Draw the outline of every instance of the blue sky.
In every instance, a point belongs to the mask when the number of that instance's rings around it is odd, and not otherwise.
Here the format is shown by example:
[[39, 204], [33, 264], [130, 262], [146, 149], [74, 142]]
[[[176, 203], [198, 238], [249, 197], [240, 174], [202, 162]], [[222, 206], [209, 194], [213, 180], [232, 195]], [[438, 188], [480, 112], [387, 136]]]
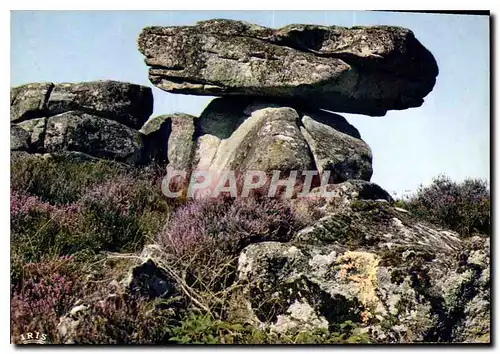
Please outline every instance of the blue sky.
[[346, 11], [69, 11], [54, 11], [30, 12], [13, 11], [11, 18], [11, 86], [37, 81], [72, 82], [111, 79], [137, 83], [153, 87], [155, 103], [154, 115], [179, 111], [198, 115], [212, 98], [169, 94], [152, 86], [147, 77], [147, 68], [137, 48], [136, 40], [143, 27], [151, 25], [188, 25], [211, 18], [225, 18], [249, 21], [270, 27], [280, 27], [292, 23], [305, 23], [347, 26], [360, 25], [395, 25], [410, 28], [416, 36], [434, 55], [438, 63], [440, 71], [435, 88], [426, 98], [422, 107], [390, 112], [385, 117], [371, 117], [359, 115], [343, 114], [359, 131], [372, 150], [374, 172], [372, 180], [391, 192], [403, 193], [414, 190], [421, 184], [428, 184], [437, 174], [445, 174], [458, 181], [470, 176], [490, 180], [490, 150], [489, 17], [479, 16]]

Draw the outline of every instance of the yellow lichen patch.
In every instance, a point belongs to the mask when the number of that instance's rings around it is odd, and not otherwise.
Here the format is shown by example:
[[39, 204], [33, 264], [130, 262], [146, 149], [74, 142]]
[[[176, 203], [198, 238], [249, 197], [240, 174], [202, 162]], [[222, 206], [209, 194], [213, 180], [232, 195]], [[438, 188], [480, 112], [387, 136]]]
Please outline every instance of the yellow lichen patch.
[[[379, 261], [380, 261], [379, 257], [372, 253], [364, 252], [347, 252], [337, 258], [337, 263], [340, 269], [338, 273], [340, 280], [349, 282], [357, 291], [359, 299], [365, 307], [365, 308], [375, 310], [380, 303], [376, 293], [377, 283], [377, 276]], [[373, 316], [371, 313], [367, 311], [363, 316], [367, 319]]]
[[371, 313], [368, 311], [366, 310], [362, 312], [361, 315], [362, 322], [363, 324], [367, 324], [369, 321], [371, 317], [373, 317]]

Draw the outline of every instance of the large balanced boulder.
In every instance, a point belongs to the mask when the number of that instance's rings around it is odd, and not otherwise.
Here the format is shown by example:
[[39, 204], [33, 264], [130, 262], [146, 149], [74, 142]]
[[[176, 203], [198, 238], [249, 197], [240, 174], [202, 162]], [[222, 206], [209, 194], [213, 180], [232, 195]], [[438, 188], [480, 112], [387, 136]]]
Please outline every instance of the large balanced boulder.
[[335, 111], [380, 116], [393, 109], [399, 110], [422, 105], [425, 96], [432, 90], [439, 71], [434, 57], [415, 37], [412, 31], [401, 27], [381, 26], [348, 28], [335, 26], [290, 25], [277, 30], [239, 21], [215, 19], [198, 23], [194, 26], [148, 27], [143, 30], [138, 39], [139, 50], [146, 58], [146, 64], [150, 66], [149, 75], [150, 81], [158, 87], [168, 92], [200, 95], [223, 96], [255, 96]]
[[461, 240], [456, 233], [416, 220], [407, 211], [395, 207], [386, 201], [356, 200], [328, 214], [311, 226], [298, 232], [288, 243], [264, 242], [249, 245], [241, 252], [238, 263], [238, 307], [247, 309], [242, 319], [281, 331], [327, 328], [351, 321], [359, 326], [358, 330], [381, 342], [489, 342], [490, 322], [490, 307], [489, 238], [476, 237]]

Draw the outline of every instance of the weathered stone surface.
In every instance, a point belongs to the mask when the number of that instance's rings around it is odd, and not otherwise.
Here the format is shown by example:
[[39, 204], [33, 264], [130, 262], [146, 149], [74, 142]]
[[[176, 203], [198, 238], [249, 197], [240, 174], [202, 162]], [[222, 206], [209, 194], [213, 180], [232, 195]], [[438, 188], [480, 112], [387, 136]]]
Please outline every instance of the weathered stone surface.
[[146, 58], [146, 64], [150, 66], [149, 77], [152, 83], [167, 92], [219, 96], [234, 95], [267, 97], [277, 100], [291, 101], [295, 104], [344, 112], [380, 116], [393, 109], [403, 109], [420, 106], [424, 98], [433, 88], [438, 71], [437, 64], [431, 53], [418, 41], [410, 30], [398, 27], [382, 26], [345, 28], [336, 26], [290, 25], [277, 30], [237, 21], [217, 19], [201, 22], [194, 26], [148, 27], [143, 30], [138, 39], [139, 50]]
[[44, 147], [47, 152], [56, 152], [64, 150], [77, 151], [97, 157], [112, 159], [131, 164], [135, 164], [141, 162], [141, 157], [142, 143], [140, 134], [135, 130], [117, 122], [78, 111], [72, 111], [48, 118], [44, 142]]
[[10, 151], [29, 151], [30, 149], [29, 143], [30, 139], [30, 134], [26, 131], [20, 127], [16, 125], [12, 125], [10, 129]]
[[[361, 178], [369, 180], [371, 176], [371, 157], [369, 148], [360, 138], [359, 132], [342, 117], [328, 112], [318, 111], [307, 112], [287, 106], [281, 106], [276, 103], [244, 98], [218, 98], [211, 102], [196, 121], [196, 145], [192, 164], [193, 170], [210, 171], [213, 178], [227, 170], [239, 172], [254, 170], [270, 172], [277, 169], [283, 172], [281, 178], [286, 178], [287, 171], [299, 171], [298, 176], [302, 176], [301, 171], [310, 170], [317, 170], [321, 173], [331, 168], [331, 181], [338, 183], [353, 178]], [[310, 134], [303, 125], [303, 120], [309, 120], [306, 125], [312, 127]], [[326, 123], [318, 123], [305, 113]]]
[[47, 104], [47, 108], [51, 115], [57, 114], [69, 111], [77, 110], [108, 118], [133, 128], [138, 129], [147, 121], [153, 110], [153, 98], [151, 89], [148, 87], [128, 83], [106, 80], [100, 81], [77, 83], [61, 83], [55, 85], [49, 97]]
[[169, 162], [169, 166], [175, 169], [184, 170], [190, 170], [191, 165], [194, 152], [194, 138], [196, 117], [188, 114], [180, 113], [160, 115], [148, 120], [140, 130], [143, 135], [145, 160], [149, 162], [154, 161], [160, 163]]
[[17, 122], [28, 119], [39, 117], [43, 117], [47, 108], [46, 104], [51, 91], [54, 85], [51, 83], [32, 83], [12, 88], [11, 89], [11, 107], [10, 116], [11, 122]]
[[148, 259], [142, 264], [135, 267], [131, 270], [131, 275], [129, 285], [130, 291], [150, 298], [166, 298], [172, 296], [176, 291], [176, 285], [174, 280], [160, 267], [158, 267], [152, 259]]
[[303, 127], [301, 129], [302, 133], [310, 148], [318, 170], [321, 175], [326, 171], [330, 171], [330, 180], [334, 183], [338, 183], [352, 179], [370, 180], [373, 172], [372, 167], [372, 158], [371, 151], [368, 145], [362, 140], [343, 133], [325, 124], [320, 123], [305, 114], [302, 118]]
[[342, 116], [331, 112], [320, 110], [314, 110], [300, 111], [299, 109], [301, 117], [306, 116], [310, 117], [315, 121], [319, 123], [324, 124], [342, 133], [350, 136], [357, 139], [361, 139], [361, 136], [357, 128], [352, 125]]
[[216, 154], [222, 139], [210, 134], [206, 134], [199, 137], [196, 142], [195, 153], [192, 165], [192, 170], [198, 170], [202, 171], [209, 170], [212, 162]]
[[459, 239], [457, 234], [417, 220], [408, 213], [392, 206], [385, 201], [357, 200], [332, 212], [313, 225], [301, 231], [288, 243], [266, 242], [249, 245], [241, 252], [238, 263], [238, 285], [242, 286], [239, 296], [240, 306], [246, 306], [251, 313], [250, 317], [257, 317], [261, 326], [269, 326], [281, 332], [289, 328], [308, 330], [349, 321], [355, 322], [374, 339], [383, 342], [466, 342], [489, 341], [490, 298], [489, 293], [489, 238]]
[[[296, 167], [302, 169], [306, 166], [310, 166], [310, 161], [307, 155], [307, 146], [294, 123], [299, 118], [296, 111], [287, 107], [280, 108], [265, 108], [252, 112], [250, 118], [241, 113], [233, 117], [242, 122], [228, 139], [222, 139], [210, 166], [210, 170], [214, 171], [255, 169], [265, 171], [284, 168], [286, 170]], [[291, 136], [286, 136], [286, 129]], [[274, 154], [269, 150], [275, 148]], [[293, 139], [299, 139], [298, 143]], [[281, 136], [278, 132], [282, 132]]]
[[234, 131], [241, 125], [246, 118], [259, 108], [279, 108], [279, 105], [256, 100], [248, 97], [232, 97], [228, 98], [218, 98], [211, 101], [201, 114], [197, 122], [197, 135], [211, 134], [220, 139], [228, 139]]
[[169, 162], [168, 167], [178, 170], [190, 171], [194, 154], [195, 142], [195, 123], [196, 117], [185, 114], [175, 114], [170, 116], [171, 124], [171, 132], [168, 141], [168, 160]]
[[[306, 142], [301, 134], [299, 129], [296, 123], [299, 117], [296, 111], [290, 108], [282, 107], [284, 108], [267, 108], [255, 111], [255, 117], [262, 122], [259, 128], [255, 130], [255, 135], [247, 134], [239, 151], [248, 154], [238, 167], [243, 171], [250, 170], [269, 171], [278, 170], [283, 172], [287, 172], [292, 170], [301, 171], [314, 169], [314, 163], [312, 159]], [[248, 152], [244, 151], [246, 143]]]
[[11, 122], [19, 122], [35, 118], [49, 117], [62, 113], [76, 110], [111, 119], [138, 130], [147, 120], [153, 111], [153, 98], [151, 88], [134, 84], [109, 80], [100, 81], [73, 83], [33, 83], [17, 87], [11, 88]]
[[168, 141], [171, 131], [171, 124], [170, 115], [161, 115], [150, 118], [142, 127], [139, 131], [143, 135], [144, 147], [144, 151], [143, 156], [146, 161], [151, 162], [163, 163], [168, 161]]
[[323, 203], [318, 204], [323, 208], [331, 211], [341, 207], [346, 206], [356, 200], [384, 200], [392, 204], [393, 199], [388, 192], [376, 184], [362, 180], [350, 180], [348, 181], [336, 184], [329, 184], [322, 187], [313, 188], [310, 193], [313, 195], [324, 196], [320, 198]]
[[[166, 114], [165, 115], [161, 115], [153, 117], [152, 117], [143, 125], [139, 131], [143, 134], [145, 135], [149, 135], [157, 132], [163, 129], [166, 124], [170, 124], [170, 115]], [[166, 138], [168, 139], [168, 135]]]
[[44, 145], [44, 141], [45, 133], [47, 118], [38, 118], [36, 119], [32, 119], [21, 122], [17, 125], [27, 131], [30, 135], [30, 144], [34, 152], [43, 151]]

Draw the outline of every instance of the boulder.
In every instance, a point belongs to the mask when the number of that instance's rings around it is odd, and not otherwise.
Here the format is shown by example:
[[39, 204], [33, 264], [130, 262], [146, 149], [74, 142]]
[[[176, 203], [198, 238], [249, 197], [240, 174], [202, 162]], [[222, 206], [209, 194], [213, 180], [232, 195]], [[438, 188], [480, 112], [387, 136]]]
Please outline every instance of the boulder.
[[421, 106], [424, 97], [433, 89], [438, 70], [434, 57], [415, 37], [412, 31], [401, 27], [379, 26], [346, 28], [336, 26], [290, 25], [277, 30], [239, 21], [216, 19], [197, 23], [193, 26], [148, 27], [143, 30], [138, 39], [139, 50], [146, 58], [150, 81], [162, 90], [174, 93], [217, 96], [254, 96], [270, 98], [283, 104], [291, 102], [297, 105], [376, 116], [385, 115], [388, 110], [397, 110]]
[[153, 109], [153, 97], [151, 88], [134, 84], [109, 80], [74, 83], [33, 83], [17, 87], [11, 89], [11, 122], [16, 123], [30, 119], [48, 117], [70, 111], [77, 110], [116, 121], [135, 129], [139, 129], [148, 119]]
[[196, 139], [195, 154], [192, 164], [192, 170], [199, 170], [204, 171], [209, 170], [212, 162], [218, 150], [219, 146], [221, 142], [221, 139], [213, 135], [209, 134], [205, 134]]
[[317, 205], [324, 209], [332, 211], [338, 208], [350, 205], [354, 200], [369, 200], [386, 201], [389, 203], [393, 203], [394, 201], [390, 194], [378, 185], [374, 183], [361, 180], [350, 180], [348, 181], [336, 184], [330, 184], [320, 187], [313, 188], [310, 192], [311, 196], [319, 196], [319, 201], [323, 201]]
[[279, 105], [268, 102], [256, 100], [248, 97], [237, 97], [218, 98], [211, 101], [203, 111], [197, 122], [197, 136], [202, 135], [209, 134], [221, 139], [228, 139], [234, 131], [239, 127], [248, 116], [259, 107], [262, 108], [279, 108]]
[[[308, 153], [308, 148], [296, 124], [299, 117], [296, 111], [287, 107], [265, 108], [251, 112], [251, 117], [246, 117], [228, 139], [222, 139], [210, 166], [210, 170], [214, 171], [233, 170], [246, 170], [251, 169], [263, 171], [298, 169], [302, 170], [312, 168], [312, 162]], [[244, 116], [242, 111], [238, 119]]]
[[141, 162], [142, 144], [141, 135], [135, 130], [117, 122], [104, 118], [78, 111], [68, 112], [48, 118], [45, 134], [44, 145], [44, 149], [49, 153], [62, 151], [64, 150], [81, 152], [95, 157], [111, 159], [130, 164], [136, 164]]
[[[244, 139], [239, 149], [245, 156], [243, 160], [239, 161], [239, 157], [236, 157], [235, 162], [240, 162], [239, 169], [243, 171], [251, 170], [268, 171], [279, 170], [282, 172], [287, 172], [293, 170], [301, 171], [314, 169], [314, 163], [309, 152], [308, 146], [298, 127], [296, 122], [299, 118], [298, 114], [294, 109], [286, 107], [279, 108], [265, 108], [253, 112], [251, 117], [260, 123], [253, 132], [249, 131], [249, 133]], [[230, 144], [226, 148], [230, 148]]]
[[47, 122], [47, 118], [35, 118], [37, 119], [32, 119], [21, 122], [17, 125], [26, 131], [30, 134], [30, 144], [32, 148], [35, 152], [43, 151], [44, 145], [45, 131]]
[[134, 84], [115, 81], [104, 80], [100, 81], [77, 83], [66, 83], [56, 84], [49, 97], [47, 104], [48, 112], [52, 115], [75, 110], [87, 112], [99, 116], [114, 120], [135, 129], [139, 129], [147, 121], [153, 110], [153, 98], [151, 88]]
[[143, 154], [146, 161], [151, 162], [163, 163], [168, 161], [168, 141], [171, 131], [171, 122], [170, 115], [161, 115], [152, 117], [143, 125], [139, 131], [143, 135], [144, 147], [144, 152]]
[[[342, 117], [332, 113], [321, 111], [303, 111], [292, 106], [282, 106], [268, 101], [239, 98], [217, 98], [209, 104], [196, 122], [196, 149], [193, 162], [194, 169], [207, 170], [218, 173], [227, 170], [239, 171], [258, 170], [267, 172], [279, 170], [285, 173], [294, 170], [300, 171], [317, 170], [322, 173], [326, 170], [331, 170], [331, 180], [336, 183], [351, 179], [370, 179], [372, 171], [370, 149], [360, 137], [359, 132]], [[325, 124], [315, 121], [316, 117]]]
[[10, 93], [11, 97], [10, 106], [10, 118], [11, 122], [17, 122], [25, 120], [44, 116], [47, 111], [47, 100], [54, 86], [52, 83], [32, 83], [12, 88]]
[[30, 135], [27, 131], [16, 125], [12, 125], [10, 129], [10, 151], [30, 151], [30, 146], [29, 144], [30, 140]]
[[278, 331], [331, 328], [350, 321], [356, 324], [359, 330], [379, 342], [489, 342], [490, 297], [489, 238], [476, 237], [461, 240], [457, 234], [417, 220], [408, 213], [397, 209], [385, 201], [357, 200], [330, 213], [311, 226], [298, 232], [289, 242], [265, 242], [248, 245], [239, 255], [238, 266], [239, 306], [249, 308], [251, 321], [257, 318], [261, 326], [273, 328]]
[[175, 114], [170, 116], [171, 126], [171, 132], [168, 141], [168, 160], [169, 162], [168, 167], [177, 170], [190, 171], [194, 154], [195, 144], [195, 123], [196, 117], [185, 114]]
[[333, 183], [338, 183], [353, 179], [370, 180], [373, 172], [372, 167], [372, 157], [371, 150], [367, 144], [362, 140], [341, 132], [328, 125], [316, 121], [305, 114], [302, 118], [302, 124], [301, 131], [310, 148], [318, 170], [321, 175], [326, 171], [330, 171], [330, 178]]

